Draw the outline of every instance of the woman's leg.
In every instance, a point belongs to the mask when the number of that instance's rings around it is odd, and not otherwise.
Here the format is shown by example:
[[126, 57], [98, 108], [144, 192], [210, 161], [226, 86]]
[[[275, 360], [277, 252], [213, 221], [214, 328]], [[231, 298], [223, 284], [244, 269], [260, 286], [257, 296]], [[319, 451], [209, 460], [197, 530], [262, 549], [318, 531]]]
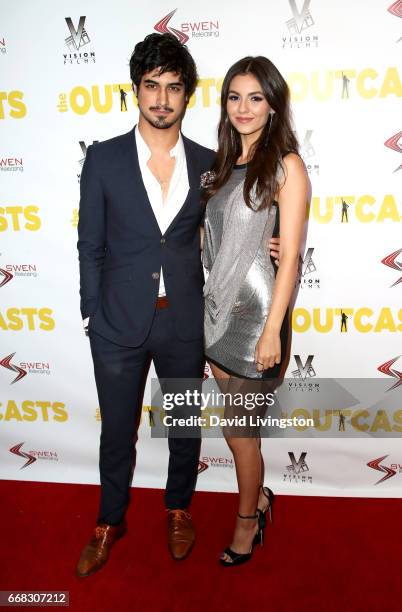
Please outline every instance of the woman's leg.
[[[235, 427], [224, 430], [225, 438], [234, 456], [239, 493], [239, 502], [238, 513], [243, 516], [254, 516], [259, 502], [259, 489], [262, 477], [261, 470], [262, 461], [260, 449], [260, 441], [258, 437], [250, 437], [250, 429], [248, 437], [237, 437]], [[258, 529], [257, 519], [242, 519], [237, 517], [235, 530], [230, 548], [238, 553], [246, 553], [250, 552], [253, 539]], [[213, 364], [210, 364], [214, 376], [222, 392], [235, 394], [241, 393], [244, 386], [244, 379], [237, 378], [229, 375]], [[228, 555], [222, 555], [225, 560], [230, 561]]]

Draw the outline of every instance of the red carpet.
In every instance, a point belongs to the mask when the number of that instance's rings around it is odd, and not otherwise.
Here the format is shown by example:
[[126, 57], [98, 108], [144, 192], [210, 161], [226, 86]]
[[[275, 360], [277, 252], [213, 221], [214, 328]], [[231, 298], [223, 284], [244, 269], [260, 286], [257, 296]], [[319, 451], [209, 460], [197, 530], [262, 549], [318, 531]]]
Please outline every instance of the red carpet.
[[240, 568], [221, 568], [217, 561], [221, 549], [229, 544], [236, 508], [236, 495], [196, 492], [192, 510], [198, 536], [195, 549], [186, 562], [174, 562], [167, 552], [162, 490], [134, 489], [128, 516], [129, 533], [114, 548], [108, 564], [100, 573], [82, 580], [75, 577], [74, 570], [81, 548], [90, 536], [97, 508], [98, 487], [92, 486], [1, 481], [0, 485], [1, 515], [0, 590], [62, 590], [70, 592], [70, 609], [76, 611], [121, 611], [144, 610], [148, 612], [220, 611], [241, 612], [258, 611], [287, 612], [374, 611], [395, 612], [402, 609], [401, 553], [402, 547], [402, 500], [301, 497], [281, 496], [276, 499], [274, 525], [267, 528], [265, 547], [257, 549], [251, 562]]

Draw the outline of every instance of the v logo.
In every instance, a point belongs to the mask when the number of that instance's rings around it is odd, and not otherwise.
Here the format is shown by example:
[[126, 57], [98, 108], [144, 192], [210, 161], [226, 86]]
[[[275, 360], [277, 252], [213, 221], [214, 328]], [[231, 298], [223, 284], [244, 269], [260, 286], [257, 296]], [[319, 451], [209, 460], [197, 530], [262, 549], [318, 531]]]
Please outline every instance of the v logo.
[[296, 461], [295, 456], [293, 452], [288, 452], [289, 457], [291, 461], [291, 465], [287, 467], [292, 471], [297, 474], [301, 472], [302, 471], [309, 471], [308, 468], [306, 461], [305, 463], [305, 458], [307, 454], [307, 452], [302, 452], [300, 456], [298, 461]]
[[296, 0], [289, 0], [290, 5], [293, 15], [293, 19], [288, 22], [289, 27], [294, 26], [299, 33], [303, 30], [309, 27], [314, 23], [309, 10], [310, 0], [304, 0], [303, 6], [300, 12], [299, 11], [296, 4]]
[[89, 42], [89, 38], [87, 41], [83, 39], [85, 21], [86, 17], [81, 15], [79, 22], [77, 30], [75, 30], [71, 17], [65, 18], [65, 19], [71, 35], [71, 37], [65, 40], [68, 42], [73, 43], [74, 48], [77, 50], [83, 45]]
[[308, 249], [304, 258], [304, 259], [300, 258], [301, 260], [301, 273], [303, 277], [307, 274], [314, 272], [316, 269], [315, 265], [312, 259], [312, 255], [314, 251], [314, 248], [308, 248]]
[[299, 377], [303, 379], [304, 381], [308, 375], [311, 376], [315, 376], [315, 372], [312, 366], [312, 362], [314, 357], [314, 355], [309, 355], [304, 365], [303, 364], [301, 360], [300, 355], [294, 355], [294, 356], [298, 370], [296, 371], [299, 373]]

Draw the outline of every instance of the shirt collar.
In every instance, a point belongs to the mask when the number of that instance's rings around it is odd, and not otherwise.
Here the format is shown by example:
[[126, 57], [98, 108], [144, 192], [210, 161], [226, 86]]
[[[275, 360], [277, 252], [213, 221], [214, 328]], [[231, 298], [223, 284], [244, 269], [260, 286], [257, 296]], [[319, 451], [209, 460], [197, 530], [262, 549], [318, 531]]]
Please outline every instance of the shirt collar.
[[[149, 160], [151, 156], [151, 151], [140, 133], [137, 124], [135, 127], [135, 136], [138, 154], [141, 158]], [[170, 156], [177, 158], [179, 155], [184, 154], [184, 146], [182, 136], [179, 131], [179, 136], [177, 141], [173, 148], [170, 151]]]

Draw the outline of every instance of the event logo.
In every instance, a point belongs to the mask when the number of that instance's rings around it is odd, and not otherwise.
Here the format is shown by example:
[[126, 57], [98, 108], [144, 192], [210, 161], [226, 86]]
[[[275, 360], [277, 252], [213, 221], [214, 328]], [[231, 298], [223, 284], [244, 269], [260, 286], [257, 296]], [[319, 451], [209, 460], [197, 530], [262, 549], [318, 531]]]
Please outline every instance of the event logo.
[[313, 197], [307, 211], [309, 217], [318, 223], [325, 224], [336, 221], [346, 225], [353, 222], [368, 223], [375, 222], [379, 223], [388, 222], [400, 223], [402, 219], [402, 199], [399, 203], [392, 194], [386, 194], [380, 202], [372, 195], [367, 194], [359, 196], [328, 196], [324, 198], [317, 196]]
[[[394, 135], [387, 139], [384, 143], [384, 145], [394, 151], [399, 152], [397, 153], [402, 153], [402, 131], [400, 131], [400, 132]], [[394, 171], [394, 173], [401, 169], [402, 169], [402, 165], [401, 163]]]
[[203, 37], [219, 36], [219, 21], [208, 21], [188, 22], [182, 23], [179, 30], [171, 26], [169, 23], [177, 11], [176, 8], [154, 25], [155, 30], [160, 33], [169, 33], [175, 36], [181, 44], [185, 44], [189, 39], [189, 35], [196, 38]]
[[[329, 431], [345, 432], [345, 427], [346, 423], [353, 430], [362, 434], [385, 432], [394, 434], [396, 431], [399, 435], [402, 431], [402, 409], [394, 410], [392, 413], [388, 410], [379, 409], [375, 411], [359, 407], [355, 409], [348, 408], [336, 409], [330, 409], [314, 408], [310, 410], [306, 408], [296, 408], [287, 413], [285, 409], [282, 412], [282, 418], [298, 419], [299, 423], [293, 427], [296, 431], [302, 432], [312, 428], [316, 431], [324, 432]], [[312, 393], [320, 392], [319, 383], [308, 382], [288, 382], [289, 391], [294, 391], [311, 394]], [[302, 418], [305, 424], [300, 424]]]
[[304, 380], [308, 377], [309, 378], [315, 377], [316, 373], [312, 365], [312, 362], [314, 358], [314, 355], [309, 355], [303, 365], [300, 355], [293, 355], [296, 363], [297, 369], [292, 371], [292, 377]]
[[101, 114], [109, 113], [117, 103], [121, 110], [127, 111], [126, 92], [132, 92], [130, 97], [135, 107], [137, 103], [133, 93], [131, 83], [123, 84], [106, 84], [101, 86], [97, 85], [92, 85], [89, 89], [83, 86], [77, 86], [72, 89], [69, 94], [63, 93], [59, 93], [57, 108], [59, 112], [67, 112], [70, 107], [73, 112], [79, 115], [85, 115], [92, 109]]
[[17, 374], [17, 376], [12, 380], [10, 384], [13, 384], [19, 381], [26, 376], [27, 372], [24, 368], [18, 366], [11, 363], [11, 359], [15, 356], [15, 352], [0, 360], [0, 366], [9, 370]]
[[[37, 266], [34, 264], [8, 264], [3, 267], [5, 268], [0, 268], [0, 288], [9, 282], [12, 278], [17, 277], [37, 277], [38, 275]], [[3, 281], [1, 278], [2, 274], [4, 276]]]
[[392, 136], [388, 139], [385, 141], [384, 145], [391, 149], [400, 153], [402, 153], [402, 148], [401, 144], [402, 138], [402, 131]]
[[5, 38], [3, 37], [1, 38], [0, 39], [0, 53], [2, 54], [6, 54], [6, 45]]
[[[389, 467], [381, 464], [382, 461], [388, 457], [387, 455], [371, 460], [366, 464], [368, 467], [383, 473], [386, 474], [382, 478], [373, 484], [377, 485], [391, 478], [396, 475], [397, 471], [395, 468], [398, 468], [397, 464], [391, 464]], [[401, 470], [401, 466], [399, 466], [399, 471]]]
[[313, 261], [312, 256], [313, 251], [314, 253], [314, 248], [308, 248], [308, 249], [304, 258], [300, 257], [301, 268], [301, 272], [302, 276], [304, 276], [316, 271], [316, 267]]
[[[65, 404], [59, 401], [27, 400], [23, 400], [19, 407], [14, 399], [9, 399], [0, 414], [0, 421], [36, 422], [38, 420], [45, 422], [53, 421], [60, 422], [64, 422], [68, 420], [68, 413]], [[0, 402], [0, 409], [4, 406]]]
[[387, 10], [393, 15], [397, 17], [402, 18], [402, 0], [396, 0]]
[[321, 102], [340, 97], [346, 99], [352, 98], [356, 95], [364, 99], [385, 98], [391, 96], [402, 97], [402, 83], [397, 66], [392, 66], [380, 71], [370, 66], [361, 70], [353, 69], [337, 69], [317, 70], [310, 73], [298, 72], [292, 72], [287, 77], [287, 82], [294, 102], [302, 101], [310, 97]]
[[305, 163], [306, 168], [309, 175], [319, 175], [320, 166], [315, 160], [316, 156], [316, 152], [312, 140], [313, 130], [306, 130], [306, 131], [301, 147], [301, 155]]
[[6, 206], [4, 207], [0, 206], [0, 232], [10, 229], [14, 231], [20, 231], [22, 228], [30, 231], [36, 231], [40, 229], [41, 225], [41, 220], [38, 214], [39, 208], [36, 206], [31, 205], [29, 206]]
[[29, 450], [29, 452], [22, 451], [21, 449], [25, 442], [23, 442], [9, 449], [11, 453], [17, 456], [27, 460], [25, 464], [19, 468], [22, 469], [34, 463], [37, 459], [44, 460], [58, 461], [58, 457], [57, 452], [53, 451], [45, 450]]
[[[84, 164], [86, 156], [87, 151], [87, 147], [85, 141], [79, 141], [79, 145], [83, 156], [78, 162], [80, 168], [80, 172], [78, 173], [77, 174], [78, 183], [80, 182], [81, 174], [81, 170]], [[95, 144], [99, 142], [98, 140], [94, 140], [92, 144]]]
[[392, 365], [400, 359], [401, 355], [399, 355], [379, 366], [377, 370], [384, 374], [397, 379], [393, 386], [387, 391], [393, 390], [402, 385], [402, 371], [399, 371], [394, 368], [391, 368]]
[[314, 251], [314, 247], [308, 248], [304, 257], [300, 256], [299, 261], [299, 276], [298, 280], [300, 288], [303, 289], [307, 288], [310, 289], [314, 288], [319, 290], [320, 286], [320, 279], [316, 275], [312, 276], [315, 271], [316, 273], [316, 267], [312, 257]]
[[299, 10], [297, 0], [289, 0], [290, 9], [293, 16], [285, 22], [290, 36], [282, 36], [282, 48], [301, 48], [318, 47], [319, 41], [318, 35], [313, 33], [304, 35], [304, 32], [314, 26], [314, 21], [310, 11], [310, 0], [303, 0], [303, 4]]
[[55, 327], [55, 321], [52, 316], [53, 312], [51, 308], [23, 308], [11, 307], [2, 312], [0, 309], [0, 330], [6, 330], [19, 331], [25, 329], [32, 331], [39, 329], [46, 331], [52, 331]]
[[[0, 288], [6, 285], [6, 284], [12, 280], [13, 276], [10, 272], [1, 268], [0, 269]], [[3, 279], [1, 278], [2, 276], [3, 278]]]
[[9, 450], [11, 453], [23, 458], [27, 460], [25, 464], [21, 466], [20, 470], [26, 467], [27, 467], [36, 461], [36, 457], [30, 454], [23, 451], [21, 451], [22, 445], [23, 447], [24, 442], [22, 442], [11, 448]]
[[313, 308], [310, 310], [300, 307], [293, 310], [292, 319], [292, 329], [296, 332], [303, 333], [311, 329], [320, 333], [327, 333], [337, 329], [342, 333], [349, 332], [351, 327], [355, 331], [361, 333], [376, 332], [374, 333], [387, 332], [395, 333], [402, 331], [402, 308], [394, 311], [389, 307], [383, 307], [376, 311], [368, 307], [350, 308]]
[[234, 460], [225, 457], [209, 456], [205, 456], [201, 457], [198, 463], [198, 474], [199, 474], [205, 471], [209, 468], [225, 468], [234, 469]]
[[154, 25], [154, 29], [158, 32], [162, 34], [169, 33], [173, 35], [178, 39], [181, 44], [185, 44], [190, 38], [184, 33], [168, 25], [170, 20], [177, 11], [177, 8], [170, 13], [164, 17], [158, 22]]
[[24, 118], [27, 114], [27, 110], [26, 106], [22, 101], [24, 95], [22, 91], [16, 90], [8, 92], [4, 91], [0, 91], [0, 119], [5, 119], [7, 107], [10, 107], [8, 114], [11, 118], [18, 119]]
[[11, 171], [9, 172], [16, 171], [23, 172], [24, 168], [23, 163], [23, 159], [21, 158], [9, 157], [7, 158], [0, 158], [0, 171]]
[[95, 63], [95, 51], [88, 51], [80, 52], [81, 48], [84, 47], [90, 43], [90, 39], [85, 27], [86, 16], [80, 16], [77, 28], [76, 29], [73, 22], [70, 17], [66, 17], [65, 19], [70, 35], [65, 40], [65, 44], [70, 52], [69, 54], [63, 53], [64, 64], [82, 64]]
[[198, 464], [198, 474], [202, 473], [203, 472], [209, 468], [208, 464], [202, 461], [199, 461]]
[[[397, 17], [402, 18], [402, 0], [396, 0], [392, 5], [387, 8], [388, 12]], [[402, 35], [396, 42], [398, 43], [402, 41]]]
[[12, 364], [11, 361], [15, 354], [15, 352], [0, 360], [0, 366], [17, 373], [16, 379], [12, 380], [10, 384], [13, 384], [20, 381], [21, 379], [25, 377], [27, 373], [32, 374], [43, 374], [50, 375], [50, 364], [43, 362], [22, 362], [18, 365]]
[[[98, 113], [103, 114], [111, 112], [117, 106], [122, 112], [127, 110], [127, 95], [122, 102], [122, 91], [130, 94], [128, 98], [132, 103], [133, 108], [137, 108], [137, 101], [133, 93], [131, 83], [115, 83], [113, 84], [93, 85], [89, 88], [85, 87], [81, 85], [73, 87], [69, 93], [59, 93], [57, 108], [59, 112], [66, 112], [70, 110], [79, 115], [84, 115], [92, 110]], [[220, 106], [220, 94], [223, 81], [223, 78], [213, 78], [206, 77], [198, 79], [197, 84], [196, 92], [190, 99], [187, 108], [190, 109], [198, 104], [205, 108], [217, 105]]]
[[312, 476], [308, 475], [306, 477], [306, 472], [309, 472], [309, 468], [306, 462], [306, 458], [307, 452], [303, 451], [300, 455], [299, 459], [297, 461], [293, 452], [288, 452], [289, 457], [291, 464], [286, 466], [286, 471], [283, 476], [283, 481], [293, 483], [312, 483]]
[[[381, 260], [381, 263], [400, 272], [402, 272], [402, 261], [398, 262], [399, 261], [395, 261], [402, 252], [402, 248], [388, 255]], [[401, 282], [402, 282], [402, 276], [394, 282], [391, 286], [392, 288]]]

